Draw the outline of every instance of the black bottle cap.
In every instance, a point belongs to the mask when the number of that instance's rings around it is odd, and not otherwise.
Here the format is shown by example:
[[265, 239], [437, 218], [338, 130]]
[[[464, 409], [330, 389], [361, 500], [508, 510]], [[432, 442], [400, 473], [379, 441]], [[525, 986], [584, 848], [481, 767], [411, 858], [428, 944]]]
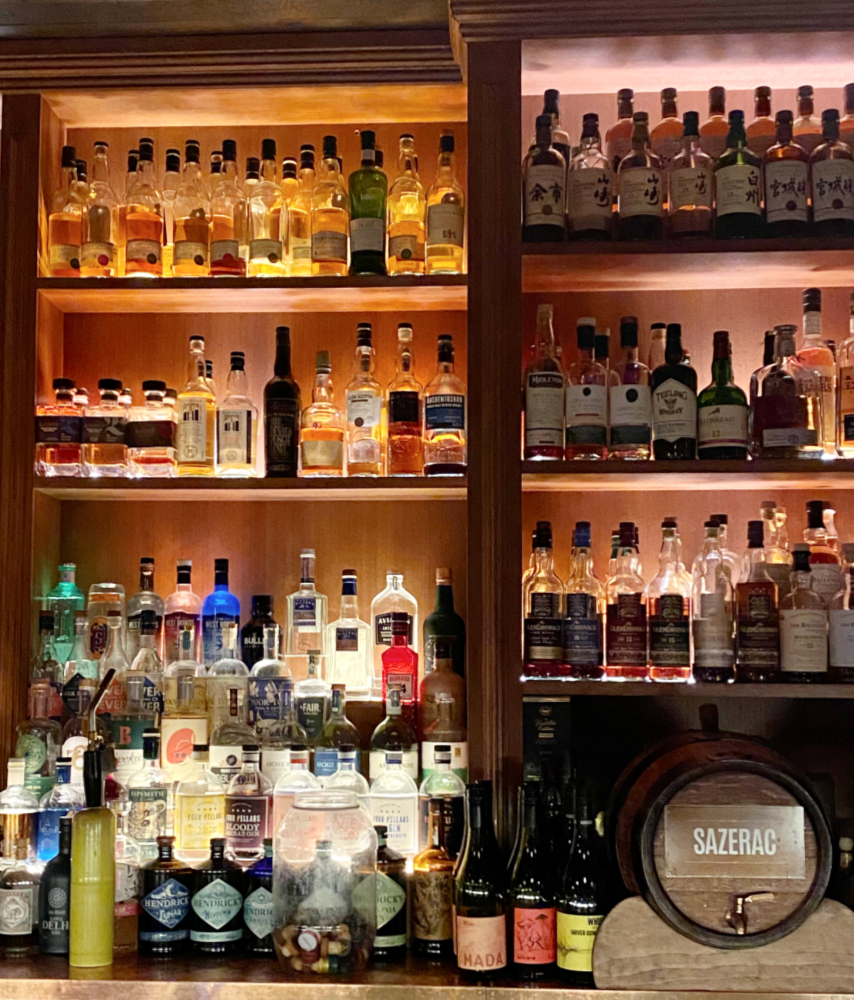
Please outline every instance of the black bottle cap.
[[215, 572], [223, 572], [227, 573], [229, 568], [229, 560], [226, 558], [216, 558], [215, 561]]
[[84, 751], [83, 774], [83, 780], [86, 804], [90, 808], [102, 807], [104, 803], [104, 777], [102, 771], [101, 749], [95, 750], [88, 749]]
[[824, 528], [823, 513], [826, 506], [826, 502], [819, 500], [812, 500], [807, 502], [806, 507], [808, 526], [809, 529]]
[[822, 297], [820, 288], [808, 288], [803, 291], [802, 296], [803, 307], [805, 311], [821, 311], [821, 299]]
[[620, 339], [621, 347], [638, 347], [638, 321], [636, 316], [626, 316], [621, 318], [620, 323]]
[[324, 159], [337, 159], [337, 137], [333, 135], [327, 135], [323, 137], [322, 146]]
[[440, 137], [440, 152], [454, 152], [455, 146], [455, 142], [453, 133], [445, 134]]
[[548, 111], [549, 113], [558, 111], [559, 105], [560, 92], [556, 89], [549, 88], [544, 93], [544, 112]]
[[343, 744], [339, 744], [337, 748], [339, 752], [350, 753], [355, 752], [356, 748], [354, 743], [344, 743]]
[[728, 525], [728, 514], [714, 514], [710, 517], [719, 525]]
[[552, 535], [552, 526], [550, 521], [538, 521], [535, 534], [535, 548], [544, 548], [551, 549], [553, 544]]
[[798, 99], [811, 99], [814, 94], [814, 90], [812, 86], [808, 85], [803, 85], [798, 88], [797, 95]]
[[256, 753], [260, 751], [260, 746], [256, 743], [251, 743], [249, 744], [243, 744], [241, 748], [243, 752], [250, 753]]
[[764, 522], [761, 520], [752, 520], [748, 522], [748, 529], [747, 533], [748, 541], [748, 548], [764, 548]]
[[736, 123], [743, 124], [744, 120], [744, 112], [740, 110], [731, 110], [728, 117], [730, 125], [732, 125]]
[[681, 324], [675, 323], [669, 323], [666, 328], [666, 340], [669, 341], [674, 340], [680, 343], [682, 334]]
[[688, 136], [699, 136], [699, 113], [694, 111], [688, 111], [683, 114], [683, 135]]
[[252, 174], [258, 174], [260, 167], [260, 160], [256, 157], [247, 157], [246, 164], [246, 171], [247, 175]]
[[262, 153], [261, 158], [265, 160], [276, 160], [277, 156], [276, 147], [276, 140], [268, 138], [262, 140]]
[[598, 135], [599, 129], [599, 123], [598, 114], [594, 113], [585, 113], [583, 117], [581, 138], [592, 137]]
[[243, 371], [245, 367], [245, 356], [244, 352], [238, 351], [233, 351], [230, 355], [230, 362], [231, 370]]
[[800, 543], [793, 546], [792, 550], [793, 560], [793, 570], [796, 572], [810, 572], [810, 550], [808, 544]]
[[64, 168], [72, 167], [76, 169], [77, 163], [76, 148], [73, 146], [62, 146], [61, 165]]
[[576, 547], [588, 548], [591, 544], [591, 524], [587, 521], [580, 521], [575, 524], [574, 534]]
[[775, 118], [776, 125], [790, 126], [793, 124], [794, 116], [790, 110], [781, 110], [776, 113]]
[[633, 522], [620, 522], [619, 527], [620, 547], [633, 547], [635, 538], [635, 526]]
[[548, 129], [551, 130], [553, 122], [550, 114], [542, 114], [536, 117], [535, 124], [537, 131]]
[[584, 317], [578, 320], [577, 327], [577, 345], [579, 349], [590, 350], [595, 348], [595, 334], [596, 333], [595, 320], [589, 317]]
[[230, 139], [225, 139], [222, 143], [222, 154], [224, 160], [232, 161], [236, 161], [237, 155], [237, 144], [236, 140]]
[[274, 599], [272, 595], [253, 595], [251, 599], [252, 617], [272, 617], [273, 611]]
[[669, 87], [661, 90], [660, 97], [662, 103], [672, 103], [676, 101], [677, 97], [677, 88]]
[[724, 105], [726, 97], [726, 91], [724, 87], [720, 86], [714, 86], [709, 89], [709, 99], [710, 105], [720, 107]]
[[704, 523], [704, 527], [708, 529], [709, 528], [718, 528], [719, 525], [716, 519], [712, 518]]
[[107, 378], [99, 379], [98, 386], [98, 390], [117, 391], [121, 391], [123, 385], [121, 381], [117, 379]]
[[66, 378], [58, 378], [53, 380], [52, 386], [56, 390], [73, 390], [75, 386], [74, 380]]
[[282, 166], [282, 177], [295, 178], [297, 174], [297, 160], [291, 157], [283, 159]]
[[160, 380], [145, 380], [142, 384], [142, 391], [146, 392], [150, 391], [155, 392], [165, 392], [167, 387], [165, 382]]
[[361, 148], [363, 150], [367, 149], [370, 150], [374, 150], [376, 143], [376, 133], [372, 130], [364, 130], [360, 132]]

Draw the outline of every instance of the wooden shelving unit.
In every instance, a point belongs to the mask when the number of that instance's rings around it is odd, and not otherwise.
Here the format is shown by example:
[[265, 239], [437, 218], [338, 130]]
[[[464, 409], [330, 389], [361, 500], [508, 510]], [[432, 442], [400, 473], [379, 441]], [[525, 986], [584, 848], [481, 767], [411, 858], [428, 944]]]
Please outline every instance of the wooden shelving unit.
[[700, 698], [714, 700], [720, 698], [762, 700], [773, 699], [796, 700], [800, 699], [821, 700], [854, 700], [854, 685], [842, 684], [796, 684], [780, 683], [758, 684], [663, 683], [659, 682], [577, 681], [565, 679], [520, 678], [519, 686], [523, 696], [565, 696], [619, 698]]

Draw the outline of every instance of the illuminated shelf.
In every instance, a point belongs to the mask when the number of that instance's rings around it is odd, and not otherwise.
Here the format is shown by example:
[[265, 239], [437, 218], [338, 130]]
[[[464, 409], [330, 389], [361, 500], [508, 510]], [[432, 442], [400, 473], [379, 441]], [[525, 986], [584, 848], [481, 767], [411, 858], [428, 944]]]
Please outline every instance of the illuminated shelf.
[[465, 310], [467, 301], [466, 275], [429, 275], [392, 278], [380, 276], [281, 278], [178, 278], [156, 279], [132, 278], [39, 278], [38, 287], [41, 296], [64, 312], [80, 313], [171, 312], [208, 313], [256, 313], [297, 311], [328, 312], [417, 310], [422, 311]]
[[521, 692], [527, 696], [571, 696], [675, 698], [684, 697], [766, 699], [810, 699], [849, 700], [854, 699], [854, 684], [799, 684], [789, 683], [725, 684], [595, 681], [575, 681], [555, 679], [530, 679], [520, 679]]
[[738, 490], [758, 489], [764, 484], [772, 484], [779, 489], [809, 490], [819, 488], [854, 489], [854, 459], [839, 459], [829, 462], [814, 459], [804, 460], [762, 459], [753, 461], [718, 461], [706, 460], [684, 461], [567, 461], [551, 462], [529, 461], [522, 463], [522, 492], [616, 491], [620, 492]]
[[232, 500], [264, 501], [339, 500], [466, 500], [466, 479], [461, 477], [366, 478], [228, 479], [203, 478], [145, 479], [36, 477], [32, 487], [39, 493], [62, 500], [140, 500], [207, 501]]
[[812, 284], [828, 287], [848, 286], [854, 283], [854, 238], [817, 238], [732, 240], [700, 239], [650, 241], [523, 244], [523, 291], [528, 292], [737, 289], [788, 288]]

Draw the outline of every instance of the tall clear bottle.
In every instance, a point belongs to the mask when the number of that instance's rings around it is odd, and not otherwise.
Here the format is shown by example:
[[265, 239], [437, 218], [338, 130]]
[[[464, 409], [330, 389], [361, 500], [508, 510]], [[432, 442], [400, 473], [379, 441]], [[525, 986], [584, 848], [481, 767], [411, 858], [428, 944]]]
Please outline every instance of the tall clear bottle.
[[287, 244], [287, 213], [282, 192], [277, 181], [277, 165], [276, 142], [272, 139], [263, 139], [262, 144], [262, 154], [260, 166], [260, 180], [252, 189], [248, 202], [249, 242], [248, 251], [248, 272], [250, 276], [265, 277], [280, 277], [286, 274], [285, 248]]
[[386, 574], [386, 587], [375, 596], [371, 604], [371, 621], [373, 637], [373, 649], [374, 691], [378, 691], [381, 685], [382, 672], [382, 654], [391, 646], [392, 626], [392, 613], [405, 613], [408, 617], [408, 646], [417, 653], [419, 648], [418, 606], [416, 599], [403, 587], [403, 574], [392, 571]]
[[156, 183], [156, 170], [154, 162], [154, 148], [151, 140], [141, 139], [139, 146], [139, 159], [134, 181], [128, 192], [125, 217], [126, 238], [125, 253], [125, 274], [129, 277], [161, 277], [163, 273], [162, 256], [163, 228], [162, 197]]
[[574, 240], [610, 239], [614, 226], [612, 173], [608, 157], [603, 153], [599, 129], [598, 114], [584, 114], [579, 152], [570, 160], [567, 175], [567, 213], [570, 238]]
[[820, 381], [822, 430], [821, 439], [823, 445], [825, 458], [835, 458], [836, 452], [837, 386], [837, 371], [836, 360], [833, 353], [822, 337], [821, 290], [817, 288], [809, 288], [803, 291], [803, 335], [801, 345], [796, 355], [797, 360], [806, 367], [812, 369], [818, 376]]
[[[287, 616], [286, 651], [289, 656], [303, 656], [311, 650], [319, 650], [325, 654], [326, 628], [327, 624], [327, 596], [316, 591], [315, 582], [315, 569], [316, 555], [314, 549], [303, 549], [300, 555], [301, 569], [299, 589], [287, 596]], [[292, 673], [297, 676], [292, 668]]]
[[691, 676], [690, 639], [691, 627], [691, 586], [681, 568], [677, 525], [674, 519], [666, 519], [662, 524], [662, 543], [659, 556], [659, 570], [647, 586], [647, 611], [648, 617], [650, 678], [656, 681], [688, 681]]
[[714, 161], [702, 148], [699, 126], [699, 116], [697, 112], [686, 112], [683, 116], [682, 148], [672, 159], [668, 171], [668, 227], [670, 235], [675, 237], [711, 235], [713, 219]]
[[372, 342], [372, 331], [370, 323], [358, 323], [354, 374], [346, 389], [347, 425], [347, 476], [382, 476], [384, 472], [386, 414], [383, 388], [374, 376], [375, 354]]
[[424, 391], [424, 473], [428, 476], [464, 476], [467, 468], [467, 403], [465, 383], [455, 374], [453, 340], [451, 334], [440, 334], [438, 340], [438, 358], [436, 374], [428, 383]]
[[427, 227], [425, 268], [427, 274], [458, 274], [463, 272], [464, 266], [465, 202], [463, 191], [455, 176], [454, 165], [455, 142], [453, 133], [448, 132], [440, 137], [439, 157], [436, 178], [427, 193]]
[[240, 186], [237, 162], [237, 145], [235, 140], [225, 139], [223, 143], [223, 159], [220, 179], [211, 192], [211, 274], [215, 276], [246, 277], [246, 262], [240, 254], [240, 244], [248, 242], [248, 207], [246, 198]]
[[155, 563], [153, 557], [142, 557], [140, 561], [140, 579], [139, 590], [127, 600], [127, 630], [126, 649], [129, 659], [133, 659], [139, 650], [139, 637], [143, 611], [149, 610], [154, 613], [157, 639], [157, 647], [162, 656], [163, 644], [163, 633], [165, 601], [156, 593], [154, 585]]
[[118, 261], [117, 253], [119, 200], [110, 183], [108, 155], [109, 148], [106, 142], [98, 141], [93, 148], [95, 152], [89, 198], [84, 208], [82, 219], [82, 246], [80, 262], [80, 275], [86, 277], [112, 277], [117, 273]]
[[175, 227], [172, 272], [174, 277], [203, 277], [210, 275], [211, 208], [207, 190], [202, 180], [201, 168], [199, 160], [199, 143], [195, 140], [187, 140], [185, 148], [185, 159], [181, 183], [177, 189], [174, 204]]
[[649, 368], [639, 360], [638, 343], [638, 317], [626, 316], [620, 320], [620, 338], [622, 357], [611, 370], [616, 376], [617, 382], [609, 386], [609, 432], [608, 459], [643, 460], [650, 458], [652, 426], [652, 405], [649, 385], [650, 373]]
[[178, 396], [178, 427], [177, 444], [179, 476], [213, 476], [215, 471], [216, 399], [205, 374], [204, 337], [193, 335], [190, 339], [190, 354], [187, 383]]
[[388, 845], [408, 858], [412, 858], [418, 851], [418, 790], [414, 780], [402, 769], [402, 754], [399, 747], [386, 749], [385, 771], [374, 781], [370, 791], [370, 812], [373, 825], [385, 825], [388, 829]]
[[717, 521], [713, 519], [705, 523], [705, 540], [693, 578], [692, 601], [692, 632], [694, 656], [693, 676], [697, 682], [729, 683], [735, 678], [735, 659], [733, 606], [734, 590], [722, 554], [719, 536], [720, 528]]
[[302, 411], [300, 419], [300, 475], [304, 477], [340, 477], [344, 475], [344, 443], [346, 431], [345, 416], [335, 404], [329, 352], [320, 350], [316, 356], [314, 386], [312, 390], [312, 403]]
[[242, 749], [242, 770], [232, 777], [226, 789], [225, 802], [225, 825], [226, 853], [228, 857], [243, 864], [259, 860], [264, 856], [264, 841], [270, 831], [272, 816], [272, 784], [260, 769], [260, 752], [257, 744], [245, 744]]
[[423, 387], [414, 374], [415, 364], [414, 351], [412, 346], [413, 332], [411, 323], [399, 323], [398, 328], [398, 348], [396, 360], [396, 373], [387, 390], [387, 410], [388, 418], [386, 460], [386, 467], [388, 476], [420, 476], [423, 472], [422, 426], [423, 422]]
[[423, 274], [425, 266], [425, 238], [426, 196], [419, 177], [413, 135], [404, 132], [399, 139], [398, 174], [390, 189], [387, 204], [388, 247], [387, 266], [389, 275], [414, 274]]
[[311, 222], [312, 200], [315, 184], [315, 151], [313, 145], [306, 144], [301, 147], [298, 179], [299, 189], [287, 206], [289, 231], [289, 274], [294, 277], [303, 277], [310, 276], [312, 272], [311, 245]]
[[211, 769], [208, 762], [208, 745], [194, 745], [192, 753], [193, 771], [177, 784], [175, 792], [175, 855], [179, 860], [194, 862], [203, 861], [208, 857], [210, 838], [224, 836], [225, 799], [223, 785], [220, 779]]
[[335, 275], [342, 276], [348, 274], [348, 262], [350, 215], [350, 197], [344, 185], [338, 160], [336, 136], [328, 135], [323, 137], [323, 154], [319, 174], [312, 196], [311, 229], [312, 239], [311, 249], [312, 275]]
[[524, 402], [525, 433], [524, 440], [524, 459], [529, 460], [558, 460], [564, 457], [564, 435], [565, 379], [560, 361], [557, 357], [553, 327], [553, 306], [549, 304], [539, 304], [537, 314], [537, 331], [535, 345], [535, 354], [525, 371]]
[[216, 437], [217, 451], [216, 476], [226, 478], [253, 478], [258, 476], [257, 464], [258, 411], [248, 394], [249, 387], [245, 369], [245, 356], [242, 350], [231, 354], [231, 366], [226, 386], [226, 396], [217, 406], [217, 433]]
[[608, 420], [608, 371], [594, 359], [596, 320], [591, 317], [581, 317], [577, 324], [577, 336], [578, 356], [574, 364], [569, 367], [567, 374], [566, 403], [566, 458], [586, 460], [607, 458]]
[[357, 575], [355, 569], [345, 569], [342, 573], [342, 592], [339, 617], [327, 626], [326, 641], [329, 682], [345, 684], [347, 696], [351, 698], [365, 698], [370, 696], [372, 684], [370, 625], [360, 619], [357, 592]]

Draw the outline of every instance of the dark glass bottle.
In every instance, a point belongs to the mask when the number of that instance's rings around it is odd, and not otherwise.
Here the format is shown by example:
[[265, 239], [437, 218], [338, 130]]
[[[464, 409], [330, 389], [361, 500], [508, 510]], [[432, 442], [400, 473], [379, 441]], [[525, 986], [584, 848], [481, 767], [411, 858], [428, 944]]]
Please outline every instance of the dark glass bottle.
[[822, 114], [822, 142], [813, 150], [810, 158], [812, 187], [812, 203], [815, 234], [823, 236], [854, 236], [854, 150], [839, 139], [839, 115], [837, 109], [825, 109]]
[[661, 160], [650, 148], [649, 141], [648, 114], [644, 112], [635, 112], [632, 117], [631, 151], [622, 160], [619, 165], [617, 179], [619, 210], [618, 236], [623, 240], [646, 239], [662, 239], [664, 231], [665, 173]]
[[512, 909], [512, 955], [515, 973], [523, 979], [542, 979], [553, 970], [556, 957], [556, 943], [555, 932], [556, 914], [553, 895], [549, 887], [549, 866], [538, 824], [538, 781], [526, 781], [523, 787], [522, 804], [519, 820], [519, 844], [517, 853], [509, 871], [509, 902]]
[[764, 522], [760, 520], [748, 521], [748, 551], [745, 558], [748, 570], [735, 587], [736, 649], [737, 653], [736, 682], [774, 682], [780, 680], [778, 587], [768, 572], [764, 548]]
[[300, 390], [291, 373], [290, 329], [282, 325], [276, 329], [276, 354], [274, 366], [274, 376], [266, 385], [264, 391], [264, 427], [267, 477], [295, 478], [298, 473], [299, 424], [301, 409]]
[[408, 936], [408, 912], [405, 868], [406, 860], [402, 855], [388, 847], [386, 842], [387, 826], [377, 825], [378, 846], [376, 884], [377, 908], [377, 926], [372, 953], [375, 960], [391, 961], [405, 958]]
[[67, 955], [69, 950], [71, 853], [72, 819], [64, 816], [60, 821], [59, 840], [59, 852], [44, 868], [39, 887], [38, 916], [38, 947], [42, 954]]
[[265, 655], [264, 644], [264, 628], [277, 625], [273, 615], [274, 599], [272, 595], [252, 595], [252, 610], [250, 619], [243, 627], [241, 631], [241, 659], [249, 670]]
[[714, 331], [713, 342], [712, 383], [699, 393], [697, 401], [698, 423], [698, 455], [699, 459], [744, 460], [748, 456], [748, 408], [746, 395], [733, 381], [730, 338], [727, 331]]
[[696, 459], [697, 435], [697, 373], [690, 365], [684, 364], [680, 324], [668, 324], [666, 331], [665, 362], [651, 373], [653, 424], [653, 453], [655, 460], [682, 459]]
[[349, 175], [349, 191], [351, 207], [350, 230], [350, 275], [368, 274], [387, 275], [385, 248], [386, 206], [388, 191], [388, 178], [376, 165], [375, 132], [364, 129], [361, 133], [361, 167]]
[[578, 797], [577, 830], [572, 851], [564, 869], [557, 898], [557, 966], [560, 977], [573, 987], [592, 988], [594, 984], [592, 969], [592, 954], [596, 934], [606, 912], [606, 878], [599, 843], [593, 827], [593, 816], [589, 797], [585, 790], [580, 790]]
[[461, 971], [481, 977], [494, 976], [507, 966], [507, 947], [506, 924], [507, 900], [506, 872], [494, 832], [492, 804], [492, 782], [480, 781], [466, 787], [467, 834], [463, 850], [456, 867], [454, 884], [455, 934], [457, 965]]
[[542, 780], [540, 786], [540, 812], [542, 831], [543, 848], [553, 870], [557, 870], [558, 863], [563, 854], [564, 828], [564, 807], [559, 764], [550, 750], [544, 750], [541, 756], [541, 764]]
[[718, 160], [715, 172], [716, 206], [716, 236], [720, 238], [749, 238], [762, 236], [764, 230], [762, 210], [762, 159], [748, 148], [742, 111], [734, 110], [729, 113], [730, 129], [727, 138], [727, 149]]
[[434, 610], [423, 620], [423, 650], [424, 674], [430, 673], [433, 669], [435, 643], [437, 638], [449, 639], [451, 645], [451, 653], [454, 671], [461, 676], [465, 676], [465, 662], [466, 628], [463, 618], [455, 611], [454, 603], [452, 573], [450, 568], [438, 568], [436, 572], [436, 590]]
[[175, 838], [171, 836], [157, 837], [158, 858], [144, 865], [140, 871], [140, 903], [138, 929], [138, 952], [143, 955], [151, 955], [161, 958], [174, 956], [186, 950], [189, 938], [191, 886], [193, 873], [191, 868], [184, 862], [174, 858], [172, 854]]
[[212, 838], [210, 842], [211, 850], [210, 858], [193, 869], [190, 938], [194, 951], [221, 955], [233, 953], [240, 948], [243, 936], [243, 909], [245, 890], [245, 875], [240, 866], [225, 857], [226, 838]]
[[272, 934], [274, 926], [273, 913], [272, 880], [273, 875], [272, 852], [272, 839], [264, 839], [264, 856], [249, 867], [246, 872], [246, 894], [243, 906], [243, 916], [245, 927], [244, 939], [246, 951], [252, 955], [262, 957], [272, 956], [274, 952]]
[[552, 144], [552, 119], [550, 114], [543, 114], [536, 118], [536, 140], [526, 156], [523, 165], [523, 222], [522, 239], [527, 242], [563, 242], [566, 237], [566, 179], [567, 165], [564, 157]]

